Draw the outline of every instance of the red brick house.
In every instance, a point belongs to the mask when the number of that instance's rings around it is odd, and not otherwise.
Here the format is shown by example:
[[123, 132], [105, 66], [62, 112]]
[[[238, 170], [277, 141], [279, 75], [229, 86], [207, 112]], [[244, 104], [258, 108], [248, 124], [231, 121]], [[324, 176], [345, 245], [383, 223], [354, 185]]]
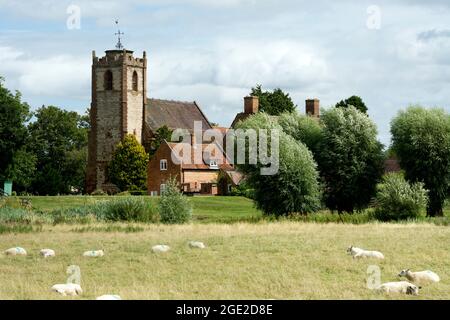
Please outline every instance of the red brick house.
[[[167, 181], [171, 178], [175, 178], [182, 190], [186, 194], [198, 194], [211, 195], [226, 194], [227, 190], [219, 183], [220, 172], [227, 172], [234, 171], [233, 167], [229, 162], [222, 148], [213, 143], [205, 144], [207, 143], [189, 145], [184, 142], [176, 143], [164, 141], [160, 146], [150, 161], [148, 167], [148, 177], [147, 181], [149, 194], [154, 195], [160, 195], [165, 188]], [[184, 146], [185, 147], [193, 147], [189, 161], [184, 162], [182, 158], [183, 153], [178, 151]], [[201, 148], [201, 153], [205, 154], [202, 163], [195, 163], [194, 158], [195, 148]], [[172, 157], [177, 158], [174, 162]], [[178, 153], [181, 157], [177, 157]]]

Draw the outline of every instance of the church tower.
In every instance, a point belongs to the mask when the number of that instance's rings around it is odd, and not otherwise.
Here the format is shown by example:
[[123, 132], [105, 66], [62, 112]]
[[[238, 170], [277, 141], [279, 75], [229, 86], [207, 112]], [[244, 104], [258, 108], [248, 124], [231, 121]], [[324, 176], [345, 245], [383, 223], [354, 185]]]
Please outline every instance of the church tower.
[[116, 49], [106, 51], [105, 56], [98, 58], [93, 51], [92, 74], [92, 99], [90, 113], [91, 129], [89, 134], [88, 155], [88, 163], [86, 177], [86, 192], [90, 193], [97, 189], [103, 189], [108, 182], [107, 166], [112, 157], [115, 146], [128, 134], [134, 134], [141, 144], [143, 137], [144, 116], [147, 99], [146, 89], [147, 85], [146, 73], [147, 65], [146, 55], [145, 51], [142, 58], [133, 58], [133, 51]]

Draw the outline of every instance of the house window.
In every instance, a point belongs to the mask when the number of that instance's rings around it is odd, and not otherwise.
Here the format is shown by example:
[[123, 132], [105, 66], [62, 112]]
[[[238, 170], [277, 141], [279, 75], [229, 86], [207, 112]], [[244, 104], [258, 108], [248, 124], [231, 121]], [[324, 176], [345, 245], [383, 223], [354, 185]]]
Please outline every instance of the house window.
[[161, 184], [160, 187], [160, 193], [161, 195], [165, 192], [166, 188], [166, 184]]
[[138, 75], [136, 71], [133, 72], [132, 81], [132, 90], [134, 91], [138, 91]]
[[158, 194], [158, 192], [156, 191], [151, 191], [150, 194], [150, 196], [157, 196]]
[[209, 164], [210, 168], [214, 168], [214, 169], [218, 168], [218, 165], [216, 160], [210, 160], [210, 163]]
[[111, 71], [109, 70], [107, 70], [104, 75], [104, 89], [107, 90], [112, 90], [113, 88], [113, 76]]
[[167, 161], [166, 159], [162, 159], [161, 161], [160, 159], [160, 170], [162, 171], [167, 170]]
[[228, 193], [230, 193], [232, 192], [232, 184], [229, 184], [227, 185]]

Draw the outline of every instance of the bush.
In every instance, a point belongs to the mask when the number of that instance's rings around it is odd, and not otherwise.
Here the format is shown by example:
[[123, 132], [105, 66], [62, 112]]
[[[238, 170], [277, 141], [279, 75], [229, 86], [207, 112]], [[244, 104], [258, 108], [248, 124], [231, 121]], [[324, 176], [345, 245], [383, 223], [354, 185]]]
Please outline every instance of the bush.
[[384, 221], [397, 220], [412, 219], [419, 218], [421, 210], [425, 208], [428, 200], [427, 191], [423, 188], [424, 184], [419, 182], [412, 184], [408, 183], [404, 178], [402, 174], [396, 173], [392, 173], [385, 176], [382, 183], [377, 186], [377, 191], [375, 205], [374, 217], [379, 220]]
[[178, 187], [178, 185], [175, 179], [170, 179], [166, 185], [166, 189], [162, 194], [159, 203], [159, 210], [162, 223], [171, 224], [183, 223], [187, 222], [191, 219], [192, 215], [192, 206], [190, 202], [187, 198], [183, 196]]
[[38, 213], [20, 208], [8, 207], [9, 206], [4, 206], [0, 208], [0, 223], [11, 224], [15, 223], [24, 224], [43, 224], [47, 223], [49, 224], [53, 223], [53, 219], [50, 215], [43, 213]]
[[104, 219], [108, 221], [122, 221], [145, 222], [156, 222], [158, 219], [158, 214], [155, 206], [150, 201], [146, 201], [142, 198], [129, 196], [131, 197], [124, 197], [126, 198], [111, 201], [104, 203], [105, 208], [104, 211]]
[[116, 200], [106, 201], [101, 201], [87, 206], [65, 209], [59, 209], [52, 212], [55, 224], [60, 223], [77, 223], [84, 224], [97, 221], [110, 221], [114, 222], [118, 221], [141, 222], [156, 222], [159, 220], [158, 213], [155, 206], [151, 202], [146, 201], [142, 198], [128, 196]]

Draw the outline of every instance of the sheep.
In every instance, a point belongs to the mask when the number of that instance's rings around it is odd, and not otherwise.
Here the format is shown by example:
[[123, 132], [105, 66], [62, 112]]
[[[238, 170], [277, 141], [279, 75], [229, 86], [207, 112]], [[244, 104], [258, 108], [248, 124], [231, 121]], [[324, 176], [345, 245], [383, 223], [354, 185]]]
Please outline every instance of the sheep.
[[122, 300], [122, 299], [119, 295], [115, 295], [105, 294], [107, 295], [103, 295], [96, 298], [96, 300]]
[[202, 242], [195, 241], [191, 241], [188, 243], [191, 248], [195, 248], [204, 249], [206, 247], [204, 243]]
[[152, 247], [152, 251], [155, 252], [168, 252], [170, 249], [171, 248], [167, 245], [156, 245]]
[[401, 281], [397, 282], [390, 282], [384, 283], [377, 287], [376, 290], [379, 291], [386, 293], [401, 293], [409, 295], [418, 295], [419, 293], [419, 287], [409, 282], [405, 281]]
[[26, 250], [24, 248], [20, 247], [16, 247], [5, 250], [4, 253], [6, 255], [11, 255], [15, 256], [17, 255], [22, 256], [26, 256], [27, 254]]
[[40, 254], [45, 258], [50, 257], [54, 257], [55, 255], [55, 251], [51, 249], [42, 249], [41, 251], [40, 249]]
[[400, 277], [405, 277], [410, 281], [418, 285], [425, 285], [433, 283], [436, 283], [440, 281], [440, 277], [435, 273], [429, 270], [414, 272], [410, 271], [410, 269], [406, 269], [401, 271], [398, 275]]
[[347, 248], [347, 253], [352, 255], [354, 259], [355, 258], [371, 258], [384, 259], [384, 255], [381, 252], [377, 251], [370, 251], [355, 247], [353, 246], [351, 246]]
[[90, 250], [92, 251], [87, 251], [83, 253], [83, 256], [88, 257], [100, 257], [104, 256], [104, 252], [103, 250], [99, 250], [95, 251], [96, 250]]
[[51, 290], [55, 292], [59, 293], [63, 296], [72, 296], [81, 295], [83, 292], [80, 285], [72, 283], [68, 283], [64, 284], [57, 284], [52, 287]]

